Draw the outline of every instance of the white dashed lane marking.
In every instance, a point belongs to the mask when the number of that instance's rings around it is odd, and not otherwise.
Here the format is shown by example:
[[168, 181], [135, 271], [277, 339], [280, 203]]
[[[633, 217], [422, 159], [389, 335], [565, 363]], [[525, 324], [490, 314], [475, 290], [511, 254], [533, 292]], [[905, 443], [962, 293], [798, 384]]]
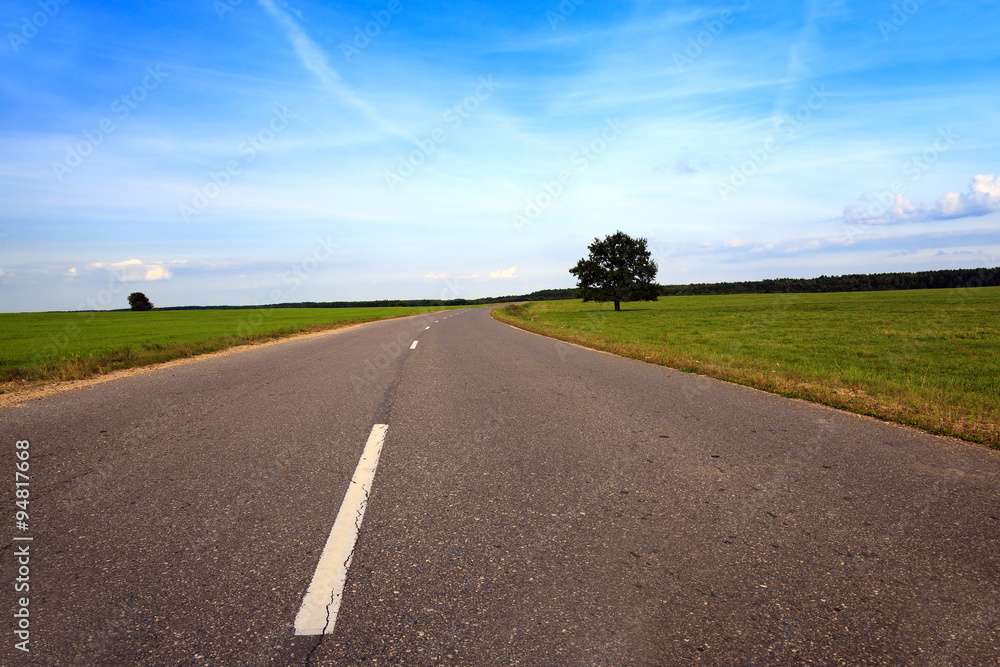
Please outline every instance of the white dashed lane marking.
[[343, 596], [343, 590], [376, 469], [388, 426], [384, 424], [374, 424], [319, 561], [316, 569], [295, 621], [295, 635], [319, 635], [332, 633]]

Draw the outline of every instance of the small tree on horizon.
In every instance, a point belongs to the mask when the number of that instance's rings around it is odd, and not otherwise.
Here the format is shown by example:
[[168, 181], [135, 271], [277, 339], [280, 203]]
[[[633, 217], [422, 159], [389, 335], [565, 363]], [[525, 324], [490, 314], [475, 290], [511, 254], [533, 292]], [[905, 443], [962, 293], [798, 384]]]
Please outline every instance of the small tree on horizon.
[[618, 231], [602, 240], [596, 239], [588, 248], [590, 252], [589, 257], [582, 259], [569, 272], [578, 278], [578, 289], [583, 301], [614, 302], [614, 311], [620, 311], [621, 301], [655, 301], [660, 293], [659, 286], [653, 282], [658, 269], [647, 247], [647, 240], [643, 238], [633, 238]]
[[141, 292], [134, 292], [129, 295], [128, 300], [132, 311], [149, 311], [153, 309], [153, 303]]

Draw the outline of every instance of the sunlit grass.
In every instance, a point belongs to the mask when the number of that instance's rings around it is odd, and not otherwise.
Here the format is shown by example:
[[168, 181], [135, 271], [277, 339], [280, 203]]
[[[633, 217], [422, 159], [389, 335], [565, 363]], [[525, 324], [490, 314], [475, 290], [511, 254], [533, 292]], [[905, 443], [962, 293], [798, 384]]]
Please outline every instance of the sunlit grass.
[[437, 310], [420, 307], [387, 307], [383, 308], [292, 308], [119, 312], [34, 313], [0, 314], [0, 378], [5, 390], [38, 382], [80, 379], [113, 371], [211, 352], [242, 344], [270, 340], [302, 332], [316, 331]]
[[787, 395], [814, 400], [861, 413], [918, 426], [930, 430], [1000, 447], [1000, 287], [966, 289], [847, 293], [661, 297], [659, 301], [622, 304], [623, 312], [614, 313], [612, 305], [577, 301], [538, 302], [494, 311], [497, 318], [523, 328], [591, 347], [684, 370], [688, 370]]

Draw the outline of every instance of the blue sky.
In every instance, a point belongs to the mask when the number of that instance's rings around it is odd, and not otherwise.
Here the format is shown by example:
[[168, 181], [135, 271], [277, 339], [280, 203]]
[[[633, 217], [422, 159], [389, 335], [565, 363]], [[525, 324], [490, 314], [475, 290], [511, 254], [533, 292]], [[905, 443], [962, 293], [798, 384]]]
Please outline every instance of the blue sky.
[[993, 2], [615, 2], [373, 2], [339, 3], [228, 0], [164, 3], [19, 0], [3, 5], [0, 92], [0, 312], [126, 307], [128, 292], [144, 291], [156, 305], [262, 304], [283, 301], [482, 297], [574, 285], [569, 271], [593, 239], [620, 230], [648, 238], [664, 284], [1000, 265], [1000, 39], [1000, 4]]

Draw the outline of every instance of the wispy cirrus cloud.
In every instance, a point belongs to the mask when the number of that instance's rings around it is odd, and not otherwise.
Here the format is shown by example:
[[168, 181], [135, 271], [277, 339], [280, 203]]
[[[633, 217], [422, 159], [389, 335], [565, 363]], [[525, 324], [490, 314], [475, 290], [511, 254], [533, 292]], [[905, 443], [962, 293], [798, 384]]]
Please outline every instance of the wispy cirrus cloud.
[[[272, 0], [235, 2], [223, 21], [205, 21], [206, 4], [149, 3], [141, 13], [94, 0], [74, 0], [75, 11], [60, 15], [11, 67], [2, 84], [0, 174], [2, 257], [0, 310], [72, 308], [114, 279], [112, 266], [136, 278], [157, 304], [251, 304], [267, 299], [318, 238], [333, 233], [345, 248], [295, 294], [301, 300], [363, 300], [494, 295], [573, 285], [568, 270], [592, 241], [622, 224], [626, 233], [648, 235], [659, 246], [660, 281], [700, 281], [986, 265], [1000, 250], [996, 178], [971, 175], [997, 173], [999, 89], [994, 84], [1000, 2], [921, 3], [920, 14], [886, 39], [876, 25], [892, 13], [887, 7], [831, 0], [790, 3], [474, 3], [405, 3], [361, 57], [346, 58], [339, 45], [364, 33], [387, 4]], [[193, 225], [178, 226], [177, 206], [197, 188], [223, 186], [227, 188]], [[171, 77], [121, 119], [113, 110], [158, 62]], [[510, 212], [524, 210], [526, 199], [562, 191], [524, 235], [510, 225]], [[753, 180], [728, 202], [719, 201], [718, 186], [752, 158]], [[53, 177], [52, 162], [93, 147], [85, 163], [60, 182]], [[831, 98], [803, 124], [795, 118], [814, 86], [825, 86]], [[262, 151], [276, 102], [295, 119]], [[389, 193], [384, 174], [422, 162], [406, 186]], [[612, 143], [601, 145], [604, 123], [620, 117], [624, 132]], [[933, 138], [942, 126], [954, 127], [955, 145], [944, 152]], [[481, 76], [502, 83], [488, 101], [477, 95]], [[186, 266], [150, 260], [190, 258]], [[774, 136], [778, 148], [758, 158]]]
[[297, 21], [285, 11], [276, 6], [272, 0], [258, 0], [259, 4], [285, 31], [302, 65], [319, 79], [324, 89], [335, 94], [343, 103], [361, 113], [368, 122], [391, 135], [416, 143], [414, 138], [395, 124], [385, 119], [378, 110], [358, 95], [344, 83], [338, 71], [329, 65], [327, 53], [313, 41]]
[[350, 98], [350, 91], [346, 90], [341, 80], [339, 73], [328, 64], [326, 54], [308, 36], [298, 23], [286, 12], [276, 6], [272, 0], [258, 0], [260, 4], [286, 32], [292, 45], [303, 66], [319, 78], [322, 84], [330, 90], [345, 93]]
[[441, 281], [442, 280], [479, 280], [515, 279], [519, 277], [517, 274], [517, 266], [512, 266], [506, 269], [490, 271], [488, 274], [488, 278], [484, 278], [482, 274], [478, 273], [449, 273], [445, 272], [439, 273], [427, 273], [422, 276], [425, 280]]
[[423, 274], [424, 280], [439, 281], [475, 280], [477, 280], [481, 278], [480, 274], [474, 273], [470, 274], [434, 273]]
[[734, 264], [763, 260], [771, 262], [796, 258], [814, 262], [818, 255], [853, 253], [874, 253], [888, 257], [904, 254], [916, 254], [920, 252], [947, 250], [952, 254], [979, 247], [983, 243], [1000, 243], [1000, 230], [974, 230], [934, 231], [907, 234], [872, 233], [853, 235], [836, 235], [749, 241], [733, 240], [691, 243], [664, 244], [656, 248], [658, 257], [677, 263], [689, 258], [697, 258], [703, 262]]

